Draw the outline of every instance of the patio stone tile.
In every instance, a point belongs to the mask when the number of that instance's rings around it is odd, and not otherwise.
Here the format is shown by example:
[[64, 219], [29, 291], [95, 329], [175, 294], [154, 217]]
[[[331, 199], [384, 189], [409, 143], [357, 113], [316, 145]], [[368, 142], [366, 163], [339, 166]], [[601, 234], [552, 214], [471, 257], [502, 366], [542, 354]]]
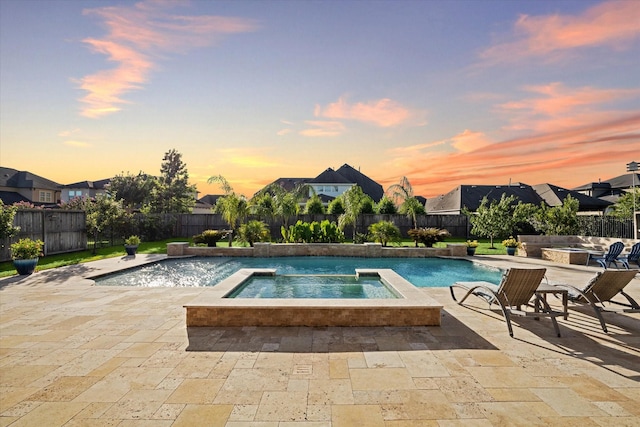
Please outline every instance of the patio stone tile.
[[[517, 321], [516, 339], [509, 337], [499, 312], [457, 306], [444, 287], [423, 290], [443, 305], [442, 327], [291, 327], [185, 328], [183, 306], [207, 290], [114, 288], [90, 286], [56, 272], [57, 281], [39, 272], [27, 279], [29, 284], [2, 284], [0, 308], [0, 425], [131, 426], [167, 427], [175, 425], [277, 426], [281, 427], [358, 425], [415, 426], [640, 426], [640, 371], [638, 345], [640, 341], [640, 314], [606, 315], [611, 332], [604, 335], [592, 313], [571, 309], [569, 321], [560, 320], [563, 337], [554, 337], [549, 322]], [[595, 269], [582, 266], [558, 269], [547, 263], [550, 278], [559, 273], [576, 275], [576, 283], [585, 283]], [[640, 280], [633, 281], [630, 293], [638, 295]], [[513, 261], [491, 256], [497, 266]], [[542, 261], [515, 259], [518, 263]], [[104, 260], [95, 266], [118, 261]]]
[[46, 425], [49, 427], [61, 426], [68, 422], [75, 415], [87, 406], [87, 402], [44, 402], [22, 417], [12, 424], [13, 427], [24, 427], [28, 426], [41, 427], [43, 424], [43, 420], [46, 420]]
[[72, 400], [87, 389], [97, 382], [100, 379], [96, 377], [61, 377], [56, 380], [46, 387], [28, 397], [28, 400], [39, 401], [68, 401]]
[[530, 390], [562, 416], [600, 416], [604, 415], [603, 411], [582, 397], [571, 389], [563, 389], [557, 388], [551, 389], [535, 388]]
[[169, 403], [202, 404], [212, 403], [224, 381], [220, 379], [185, 379], [171, 394], [164, 402]]
[[1, 378], [3, 387], [25, 387], [50, 373], [59, 367], [58, 365], [41, 365], [37, 366], [33, 365], [20, 365], [18, 366], [10, 366], [2, 368], [2, 376]]
[[349, 378], [349, 370], [348, 361], [344, 359], [335, 359], [329, 361], [329, 377], [332, 379], [340, 379]]
[[320, 380], [310, 380], [308, 394], [308, 404], [313, 405], [344, 404], [354, 404], [354, 399], [353, 392], [351, 388], [351, 381], [348, 379], [324, 379]]
[[255, 421], [302, 421], [306, 419], [307, 397], [306, 393], [300, 392], [272, 391], [265, 391], [255, 414]]
[[353, 390], [395, 390], [416, 389], [415, 385], [406, 369], [402, 368], [372, 368], [370, 369], [350, 369], [350, 376]]
[[350, 427], [360, 425], [370, 427], [385, 427], [385, 422], [382, 416], [382, 409], [377, 405], [331, 405], [332, 415], [332, 427]]

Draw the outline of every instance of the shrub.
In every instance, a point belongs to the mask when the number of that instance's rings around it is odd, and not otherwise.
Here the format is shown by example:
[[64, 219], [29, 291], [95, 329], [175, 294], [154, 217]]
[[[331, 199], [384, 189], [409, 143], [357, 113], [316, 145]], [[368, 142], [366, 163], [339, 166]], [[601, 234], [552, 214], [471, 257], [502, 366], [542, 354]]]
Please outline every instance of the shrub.
[[37, 258], [41, 255], [44, 244], [41, 240], [33, 240], [29, 238], [24, 238], [10, 245], [11, 253], [13, 259], [18, 260], [24, 260]]
[[427, 247], [432, 247], [434, 243], [442, 241], [451, 235], [446, 229], [442, 229], [431, 227], [429, 228], [417, 228], [409, 230], [408, 234], [416, 243], [416, 247], [420, 243], [424, 244], [426, 248]]
[[129, 237], [124, 241], [126, 245], [132, 246], [136, 246], [140, 244], [141, 243], [141, 239], [137, 235], [133, 235]]
[[255, 242], [269, 241], [270, 237], [270, 232], [267, 224], [262, 221], [255, 220], [251, 220], [246, 223], [241, 225], [238, 231], [238, 240], [245, 243], [249, 243], [250, 246], [253, 247]]
[[401, 238], [401, 234], [400, 230], [393, 222], [389, 221], [380, 221], [370, 225], [368, 229], [370, 233], [374, 240], [380, 242], [384, 248], [388, 242], [398, 242]]
[[225, 230], [204, 230], [201, 234], [193, 236], [193, 240], [195, 244], [206, 244], [210, 247], [214, 247], [218, 241], [224, 238], [229, 232]]

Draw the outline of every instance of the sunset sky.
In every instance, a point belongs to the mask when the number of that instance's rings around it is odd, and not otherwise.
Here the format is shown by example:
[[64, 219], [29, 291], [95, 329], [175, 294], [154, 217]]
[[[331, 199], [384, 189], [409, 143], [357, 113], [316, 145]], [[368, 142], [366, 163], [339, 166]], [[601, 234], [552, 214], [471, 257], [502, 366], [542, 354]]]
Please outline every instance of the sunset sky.
[[0, 0], [0, 166], [33, 172], [62, 184], [101, 179], [128, 172], [158, 174], [164, 152], [174, 148], [182, 154], [191, 178], [202, 195], [222, 193], [219, 186], [205, 183], [210, 176], [223, 175], [237, 191], [248, 196], [279, 177], [315, 177], [327, 168], [349, 164], [386, 187], [407, 176], [417, 194], [432, 198], [462, 184], [550, 183], [569, 188], [626, 173], [626, 163], [640, 160], [640, 2], [633, 0], [611, 1], [424, 0], [406, 1], [159, 1]]

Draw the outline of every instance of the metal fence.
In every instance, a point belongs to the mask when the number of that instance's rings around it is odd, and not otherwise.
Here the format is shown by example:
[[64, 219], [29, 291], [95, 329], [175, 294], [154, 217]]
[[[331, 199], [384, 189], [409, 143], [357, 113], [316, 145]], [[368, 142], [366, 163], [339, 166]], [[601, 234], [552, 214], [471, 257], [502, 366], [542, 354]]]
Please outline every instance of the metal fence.
[[629, 238], [634, 240], [635, 236], [633, 219], [621, 219], [609, 216], [578, 216], [578, 221], [580, 229], [579, 235], [598, 237]]

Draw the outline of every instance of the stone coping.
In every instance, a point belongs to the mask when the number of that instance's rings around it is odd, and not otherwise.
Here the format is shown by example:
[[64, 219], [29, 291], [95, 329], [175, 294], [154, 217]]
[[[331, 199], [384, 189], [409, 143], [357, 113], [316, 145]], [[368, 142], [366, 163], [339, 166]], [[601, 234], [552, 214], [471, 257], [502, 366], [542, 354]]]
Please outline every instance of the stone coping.
[[378, 275], [381, 281], [391, 288], [399, 298], [393, 299], [292, 299], [224, 298], [254, 274], [276, 274], [274, 269], [241, 269], [214, 287], [208, 289], [192, 302], [185, 305], [188, 326], [395, 326], [440, 325], [440, 311], [443, 306], [391, 269], [356, 269], [356, 275]]

